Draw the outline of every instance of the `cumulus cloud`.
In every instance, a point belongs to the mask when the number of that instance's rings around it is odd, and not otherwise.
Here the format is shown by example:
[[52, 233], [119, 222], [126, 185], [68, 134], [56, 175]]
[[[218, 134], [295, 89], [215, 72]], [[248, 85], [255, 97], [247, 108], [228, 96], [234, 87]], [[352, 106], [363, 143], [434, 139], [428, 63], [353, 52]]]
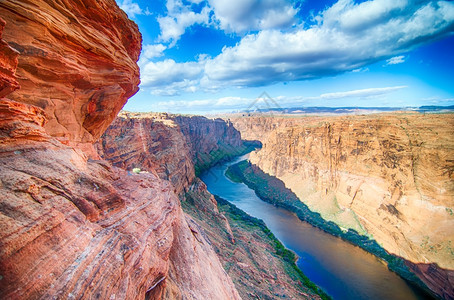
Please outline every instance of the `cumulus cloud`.
[[165, 45], [159, 44], [154, 44], [152, 45], [144, 45], [142, 49], [142, 56], [147, 59], [149, 59], [163, 56], [163, 51], [167, 48]]
[[[447, 2], [431, 2], [421, 6], [403, 5], [402, 1], [377, 0], [355, 4], [350, 0], [341, 0], [321, 14], [321, 23], [308, 28], [286, 33], [275, 30], [265, 30], [258, 33], [245, 36], [238, 45], [222, 49], [222, 53], [206, 64], [205, 74], [211, 81], [222, 82], [228, 85], [247, 86], [259, 86], [278, 82], [311, 79], [334, 75], [356, 69], [403, 52], [409, 51], [420, 45], [428, 42], [453, 30], [454, 20], [454, 4]], [[363, 19], [363, 13], [370, 17]]]
[[[165, 90], [156, 84], [161, 81], [168, 85], [182, 85], [184, 91], [190, 86], [192, 90], [202, 89], [207, 90], [214, 90], [232, 86], [241, 87], [263, 86], [281, 82], [314, 79], [356, 70], [365, 70], [367, 65], [386, 59], [396, 63], [405, 58], [400, 53], [405, 53], [431, 41], [454, 32], [454, 3], [446, 1], [430, 1], [376, 0], [356, 3], [352, 0], [341, 0], [314, 17], [315, 23], [309, 27], [297, 26], [289, 32], [275, 29], [264, 29], [257, 33], [245, 35], [237, 45], [223, 48], [222, 52], [216, 57], [190, 63], [172, 63], [173, 68], [183, 73], [187, 67], [190, 74], [186, 82], [172, 72], [168, 74], [158, 71], [161, 76], [159, 80], [142, 80], [142, 85]], [[238, 11], [231, 11], [225, 1], [210, 0], [222, 27], [233, 26], [231, 30], [239, 30], [252, 24], [242, 24], [242, 12], [251, 12], [258, 2], [254, 0], [228, 0]], [[222, 25], [222, 15], [226, 17], [232, 25]], [[148, 71], [151, 67], [142, 71], [144, 78], [152, 76]], [[274, 1], [261, 1], [271, 9]], [[179, 33], [167, 35], [169, 39], [177, 37]], [[281, 4], [281, 9], [287, 7], [284, 2], [275, 1]], [[197, 76], [191, 75], [196, 68]], [[194, 21], [181, 22], [187, 25]]]
[[118, 3], [119, 7], [124, 11], [125, 11], [127, 15], [131, 18], [135, 18], [137, 14], [138, 15], [149, 15], [151, 14], [148, 9], [143, 10], [139, 5], [131, 0], [119, 0]]
[[234, 32], [238, 33], [268, 29], [275, 29], [286, 28], [294, 24], [297, 11], [288, 0], [208, 0], [202, 10], [198, 13], [192, 11], [191, 4], [203, 4], [205, 0], [192, 0], [184, 2], [181, 0], [167, 0], [166, 5], [167, 11], [167, 15], [157, 18], [161, 28], [160, 41], [167, 42], [171, 42], [172, 47], [185, 32], [187, 28], [191, 27], [195, 24], [201, 24], [206, 26], [210, 26], [217, 23], [220, 29], [230, 32]]
[[221, 29], [232, 32], [240, 32], [257, 30], [283, 28], [293, 24], [295, 15], [297, 12], [289, 2], [285, 0], [210, 0], [209, 2], [214, 11], [215, 15], [219, 22]]
[[191, 11], [183, 12], [158, 18], [158, 21], [161, 29], [160, 40], [166, 42], [170, 41], [174, 44], [178, 41], [180, 37], [184, 34], [187, 28], [195, 24], [204, 24], [208, 23], [209, 17], [209, 10], [206, 6], [201, 13], [195, 13]]
[[[174, 46], [179, 39], [185, 32], [187, 28], [196, 24], [209, 24], [209, 14], [211, 10], [208, 6], [205, 6], [199, 14], [192, 11], [190, 6], [186, 5], [180, 0], [168, 0], [166, 4], [167, 11], [168, 11], [166, 16], [159, 17], [157, 20], [160, 26], [161, 34], [160, 32], [159, 40], [165, 42], [171, 42], [171, 46]], [[189, 1], [192, 3], [198, 4], [203, 1]]]
[[203, 58], [196, 62], [177, 63], [171, 59], [167, 59], [163, 61], [155, 62], [149, 61], [143, 64], [141, 68], [142, 75], [141, 78], [141, 87], [151, 88], [151, 93], [157, 95], [165, 95], [172, 96], [180, 94], [182, 92], [194, 92], [198, 90], [199, 83], [202, 76], [205, 62]]

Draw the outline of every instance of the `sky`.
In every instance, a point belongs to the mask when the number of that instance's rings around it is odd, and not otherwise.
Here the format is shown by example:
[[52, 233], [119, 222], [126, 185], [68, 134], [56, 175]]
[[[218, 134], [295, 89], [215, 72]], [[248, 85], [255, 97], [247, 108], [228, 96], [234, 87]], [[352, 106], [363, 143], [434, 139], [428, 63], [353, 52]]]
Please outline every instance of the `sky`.
[[116, 0], [118, 4], [139, 27], [143, 37], [142, 52], [138, 63], [141, 71], [140, 91], [129, 100], [123, 109], [140, 112], [151, 111], [160, 112], [204, 114], [241, 111], [247, 109], [254, 103], [274, 103], [281, 108], [318, 106], [339, 107], [351, 106], [370, 107], [415, 107], [423, 105], [454, 105], [454, 1], [390, 0], [300, 0]]

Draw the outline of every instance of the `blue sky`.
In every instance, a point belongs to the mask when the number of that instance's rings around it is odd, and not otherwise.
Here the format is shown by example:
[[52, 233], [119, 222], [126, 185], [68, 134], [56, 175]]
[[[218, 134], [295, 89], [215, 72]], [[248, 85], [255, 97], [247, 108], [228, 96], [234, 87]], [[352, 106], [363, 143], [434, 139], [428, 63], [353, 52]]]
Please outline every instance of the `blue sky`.
[[123, 109], [133, 111], [164, 111], [176, 113], [211, 113], [235, 111], [247, 108], [259, 95], [266, 91], [281, 107], [327, 106], [384, 106], [399, 107], [429, 105], [454, 105], [454, 1], [386, 0], [354, 1], [306, 0], [301, 1], [273, 0], [116, 0], [119, 5], [138, 25], [143, 37], [143, 48], [139, 64], [141, 71], [140, 91], [128, 101]]

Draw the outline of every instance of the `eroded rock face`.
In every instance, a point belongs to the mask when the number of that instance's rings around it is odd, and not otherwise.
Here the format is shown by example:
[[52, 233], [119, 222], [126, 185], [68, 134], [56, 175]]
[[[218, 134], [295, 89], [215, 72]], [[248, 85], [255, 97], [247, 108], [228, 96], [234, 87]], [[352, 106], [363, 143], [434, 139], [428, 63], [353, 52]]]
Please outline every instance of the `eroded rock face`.
[[143, 113], [121, 112], [118, 117], [106, 131], [95, 145], [99, 154], [114, 165], [129, 170], [138, 168], [144, 171], [155, 170], [161, 178], [171, 181], [175, 188], [176, 193], [186, 192], [195, 177], [194, 165], [210, 166], [212, 162], [217, 162], [226, 153], [230, 154], [240, 150], [243, 145], [240, 133], [234, 128], [232, 123], [219, 119], [210, 119], [199, 116], [188, 117], [161, 113]]
[[444, 275], [431, 282], [421, 276], [424, 281], [440, 295], [453, 295], [452, 279], [447, 280], [454, 269], [454, 216], [452, 210], [454, 206], [454, 114], [381, 114], [368, 116], [263, 118], [255, 117], [238, 119], [234, 123], [245, 137], [262, 140], [263, 148], [250, 156], [251, 161], [266, 172], [279, 178], [304, 202], [312, 209], [321, 213], [325, 219], [332, 220], [344, 228], [352, 228], [364, 234], [370, 234], [388, 251], [417, 264], [436, 263]]
[[[147, 294], [154, 299], [160, 299], [169, 284], [179, 294], [191, 299], [240, 299], [231, 280], [224, 272], [215, 253], [205, 240], [196, 239], [181, 210], [179, 201], [170, 184], [152, 173], [134, 174], [112, 167], [104, 161], [87, 161], [85, 155], [52, 139], [48, 142], [30, 142], [26, 144], [4, 145], [0, 148], [1, 195], [0, 234], [0, 266], [2, 278], [0, 282], [0, 297], [6, 299], [67, 298], [108, 299], [114, 296], [121, 299], [144, 299]], [[182, 271], [189, 275], [180, 278]], [[191, 272], [198, 272], [197, 276]]]
[[147, 171], [154, 170], [162, 178], [170, 181], [174, 187], [176, 193], [179, 194], [186, 191], [193, 180], [195, 176], [189, 147], [179, 127], [167, 114], [151, 113], [135, 113], [121, 112], [111, 125], [95, 145], [102, 158], [108, 160], [114, 165], [131, 171], [135, 168], [139, 168], [142, 171]]
[[222, 156], [226, 154], [239, 154], [241, 148], [243, 144], [239, 131], [235, 129], [230, 121], [225, 121], [221, 119], [210, 119], [200, 116], [194, 116], [190, 117], [184, 116], [175, 116], [173, 119], [180, 127], [187, 144], [189, 145], [192, 158], [197, 171], [201, 172], [211, 166], [213, 162], [217, 164], [217, 160], [222, 160]]
[[[225, 273], [216, 255], [206, 240], [198, 239], [188, 223], [170, 183], [159, 178], [155, 172], [136, 174], [111, 166], [107, 161], [89, 159], [80, 146], [87, 142], [91, 148], [91, 138], [102, 133], [102, 127], [110, 124], [97, 109], [106, 108], [108, 120], [116, 109], [120, 109], [126, 99], [137, 87], [137, 79], [134, 50], [140, 49], [138, 33], [112, 0], [79, 2], [9, 1], [0, 3], [1, 13], [31, 31], [25, 32], [18, 28], [12, 43], [17, 46], [35, 40], [34, 44], [42, 46], [51, 40], [56, 42], [54, 49], [48, 44], [44, 52], [32, 52], [30, 44], [21, 50], [28, 59], [19, 63], [20, 75], [19, 81], [25, 85], [25, 92], [10, 96], [18, 101], [0, 98], [0, 223], [0, 299], [158, 299], [166, 296], [169, 289], [187, 299], [240, 299], [231, 280]], [[2, 96], [17, 88], [14, 73], [16, 52], [0, 41], [0, 92]], [[52, 70], [63, 72], [59, 80], [41, 62], [64, 54], [69, 74], [72, 67], [80, 64], [82, 75], [98, 84], [94, 89], [92, 85], [74, 85], [57, 63]], [[54, 102], [53, 98], [40, 107], [33, 95], [33, 86], [37, 95], [44, 95], [45, 91], [64, 94], [72, 84], [75, 94], [85, 92], [90, 98], [69, 98], [69, 105]], [[78, 54], [67, 52], [67, 48], [77, 47], [80, 41], [89, 46], [92, 41], [89, 37], [102, 39], [105, 44]], [[110, 85], [111, 75], [119, 82], [120, 93], [116, 93], [117, 87]], [[118, 39], [104, 39], [106, 32], [116, 32]], [[108, 102], [92, 93], [104, 93], [110, 97]], [[179, 277], [179, 273], [191, 274], [191, 270], [198, 270], [197, 275]], [[83, 68], [86, 61], [101, 63], [90, 65], [94, 69]], [[47, 119], [50, 102], [53, 106], [51, 120]], [[133, 76], [123, 87], [121, 77], [126, 81], [126, 76]], [[111, 23], [103, 23], [105, 15], [109, 15]], [[64, 39], [59, 34], [68, 29]], [[96, 129], [89, 132], [89, 127], [96, 124]], [[119, 41], [123, 46], [108, 44]], [[84, 14], [88, 19], [76, 18]], [[71, 116], [64, 120], [65, 113]], [[114, 51], [107, 55], [107, 49]]]
[[[199, 117], [187, 117], [156, 113], [139, 113], [121, 112], [118, 117], [106, 131], [96, 145], [101, 156], [115, 165], [130, 170], [137, 168], [146, 171], [156, 169], [159, 176], [170, 181], [180, 197], [192, 235], [199, 241], [208, 241], [218, 255], [219, 260], [234, 283], [242, 299], [272, 299], [276, 297], [296, 299], [319, 299], [318, 295], [303, 285], [291, 271], [291, 265], [276, 254], [273, 241], [259, 228], [238, 221], [239, 216], [229, 220], [218, 208], [218, 204], [214, 196], [209, 193], [206, 186], [199, 178], [195, 177], [193, 161], [221, 148], [236, 148], [242, 145], [240, 134], [227, 122]], [[194, 298], [192, 284], [203, 279], [200, 269], [184, 267], [194, 265], [194, 258], [180, 251], [188, 247], [180, 246], [171, 253], [170, 277], [166, 280], [167, 285], [163, 296], [169, 299]], [[213, 285], [203, 299], [216, 299], [214, 291], [223, 285]], [[178, 243], [182, 245], [187, 244], [186, 235], [175, 235]], [[210, 277], [218, 277], [208, 267], [202, 270]], [[196, 260], [202, 260], [202, 264], [212, 264], [213, 259], [206, 260], [199, 256]], [[176, 288], [178, 281], [185, 282], [186, 288], [180, 289]]]
[[17, 58], [19, 53], [14, 49], [8, 45], [8, 43], [3, 40], [3, 33], [6, 22], [0, 17], [0, 99], [7, 95], [19, 88], [19, 85], [17, 81], [17, 77], [15, 74], [18, 62]]
[[176, 123], [180, 125], [181, 130], [183, 134], [187, 139], [187, 143], [191, 146], [191, 152], [194, 152], [193, 156], [197, 156], [197, 153], [209, 153], [218, 150], [221, 145], [228, 145], [232, 147], [239, 147], [242, 145], [241, 134], [235, 129], [230, 121], [225, 121], [221, 119], [209, 119], [205, 117], [199, 116], [188, 117], [184, 116], [175, 116], [174, 119]]
[[43, 109], [48, 119], [45, 128], [50, 135], [67, 144], [80, 146], [88, 150], [93, 142], [103, 133], [129, 98], [138, 90], [139, 70], [136, 63], [141, 49], [141, 37], [136, 24], [129, 20], [124, 12], [119, 9], [114, 0], [61, 1], [47, 0], [0, 1], [0, 14], [7, 23], [2, 38], [20, 53], [17, 75], [21, 88], [9, 96], [12, 100], [33, 105]]

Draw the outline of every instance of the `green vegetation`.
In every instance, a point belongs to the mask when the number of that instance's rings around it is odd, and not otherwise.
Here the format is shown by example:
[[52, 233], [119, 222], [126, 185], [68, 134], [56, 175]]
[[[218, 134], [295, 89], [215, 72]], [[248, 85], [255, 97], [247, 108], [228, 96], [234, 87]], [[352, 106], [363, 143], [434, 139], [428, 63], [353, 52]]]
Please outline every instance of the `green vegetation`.
[[296, 281], [301, 283], [301, 285], [309, 289], [323, 299], [332, 299], [326, 293], [306, 277], [302, 271], [297, 267], [296, 263], [297, 257], [295, 253], [285, 248], [283, 244], [277, 239], [262, 220], [251, 216], [227, 201], [215, 195], [216, 202], [217, 201], [219, 210], [225, 214], [236, 226], [240, 226], [250, 231], [257, 229], [263, 232], [273, 246], [274, 248], [275, 254], [281, 258], [284, 264], [284, 268], [291, 278]]
[[243, 141], [243, 144], [239, 147], [234, 147], [230, 145], [222, 144], [218, 144], [218, 149], [214, 150], [209, 153], [197, 153], [194, 164], [195, 174], [199, 177], [202, 173], [210, 168], [215, 165], [232, 159], [250, 152], [260, 147], [258, 143], [254, 142]]
[[388, 268], [398, 274], [405, 279], [420, 287], [426, 291], [431, 293], [427, 287], [407, 266], [404, 259], [389, 253], [374, 240], [360, 234], [356, 231], [349, 228], [347, 232], [343, 232], [339, 226], [333, 222], [323, 219], [320, 214], [312, 211], [302, 202], [298, 198], [292, 191], [288, 189], [282, 181], [265, 173], [255, 166], [246, 161], [242, 161], [229, 167], [226, 172], [226, 176], [233, 181], [245, 183], [248, 187], [254, 190], [258, 197], [265, 201], [293, 212], [298, 216], [300, 220], [305, 221], [318, 228], [326, 232], [343, 239], [353, 244], [362, 248], [387, 262]]

